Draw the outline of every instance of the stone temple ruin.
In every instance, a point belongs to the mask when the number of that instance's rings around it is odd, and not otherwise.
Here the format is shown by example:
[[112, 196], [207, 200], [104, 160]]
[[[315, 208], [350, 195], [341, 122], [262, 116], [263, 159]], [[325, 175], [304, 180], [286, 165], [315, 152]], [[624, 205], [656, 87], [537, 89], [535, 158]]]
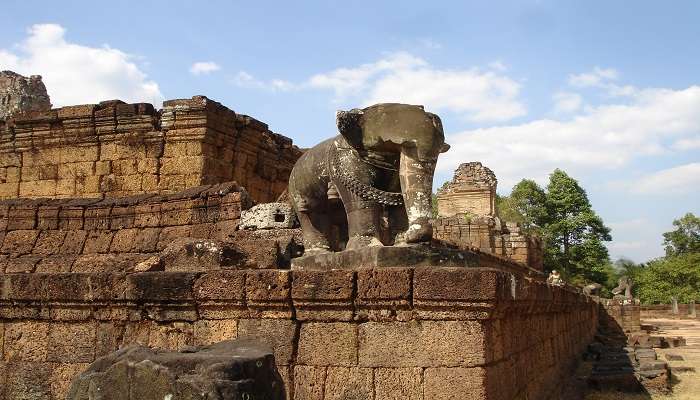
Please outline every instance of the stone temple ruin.
[[524, 234], [516, 223], [502, 221], [498, 216], [496, 210], [496, 196], [497, 180], [493, 171], [478, 162], [462, 163], [456, 171], [453, 179], [437, 191], [437, 203], [438, 215], [435, 225], [435, 237], [463, 248], [475, 248], [481, 251], [505, 257], [525, 264], [537, 270], [543, 270], [543, 249], [540, 237]]
[[[549, 286], [528, 239], [494, 214], [495, 176], [479, 164], [464, 164], [448, 190], [440, 191], [441, 214], [435, 221], [404, 205], [424, 201], [394, 194], [399, 190], [430, 190], [432, 179], [393, 163], [406, 159], [431, 164], [444, 149], [440, 119], [416, 106], [380, 105], [340, 115], [334, 151], [304, 154], [322, 156], [335, 153], [320, 173], [319, 193], [325, 207], [346, 207], [359, 213], [325, 226], [329, 247], [310, 253], [308, 229], [315, 216], [298, 226], [290, 219], [292, 207], [315, 207], [314, 198], [294, 199], [300, 187], [287, 189], [287, 182], [302, 152], [287, 137], [271, 132], [265, 124], [201, 96], [165, 102], [161, 111], [148, 104], [128, 104], [116, 101], [31, 112], [0, 121], [0, 288], [0, 400], [31, 399], [87, 398], [91, 387], [137, 388], [123, 376], [162, 377], [152, 389], [160, 398], [172, 388], [230, 388], [231, 397], [255, 395], [292, 399], [554, 399], [594, 335], [605, 310], [596, 299], [569, 285]], [[405, 146], [397, 136], [387, 148], [373, 148], [377, 137], [392, 130], [378, 122], [391, 113], [414, 121], [406, 126], [427, 144], [423, 154]], [[385, 180], [364, 181], [363, 168], [386, 169]], [[243, 374], [213, 383], [209, 374], [236, 370]], [[244, 355], [239, 364], [216, 364], [232, 354]], [[339, 161], [351, 173], [340, 176], [331, 170]], [[385, 217], [403, 210], [408, 214], [387, 225]], [[469, 206], [464, 198], [478, 199], [478, 206]], [[108, 380], [131, 367], [117, 381]]]

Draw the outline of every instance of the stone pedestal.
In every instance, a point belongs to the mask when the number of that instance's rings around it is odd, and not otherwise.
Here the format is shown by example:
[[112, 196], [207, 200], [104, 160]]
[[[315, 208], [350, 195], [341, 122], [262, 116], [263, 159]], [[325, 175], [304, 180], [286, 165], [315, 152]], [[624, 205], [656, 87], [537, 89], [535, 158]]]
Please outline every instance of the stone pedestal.
[[463, 267], [478, 266], [479, 260], [475, 254], [462, 251], [455, 249], [430, 247], [426, 245], [418, 245], [414, 246], [392, 246], [368, 247], [361, 249], [348, 250], [300, 257], [292, 259], [291, 266], [293, 270], [328, 270], [339, 269], [348, 270], [372, 268], [397, 267], [409, 266], [414, 267], [434, 266], [449, 267]]

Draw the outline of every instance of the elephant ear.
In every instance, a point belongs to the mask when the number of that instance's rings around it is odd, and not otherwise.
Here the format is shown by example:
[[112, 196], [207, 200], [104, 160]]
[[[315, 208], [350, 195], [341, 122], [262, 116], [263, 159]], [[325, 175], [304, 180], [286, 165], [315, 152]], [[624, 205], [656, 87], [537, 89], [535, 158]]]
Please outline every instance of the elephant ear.
[[362, 124], [362, 117], [364, 113], [362, 109], [352, 109], [348, 111], [338, 111], [336, 115], [336, 121], [338, 129], [341, 134], [347, 141], [350, 145], [357, 149], [361, 149], [363, 147]]

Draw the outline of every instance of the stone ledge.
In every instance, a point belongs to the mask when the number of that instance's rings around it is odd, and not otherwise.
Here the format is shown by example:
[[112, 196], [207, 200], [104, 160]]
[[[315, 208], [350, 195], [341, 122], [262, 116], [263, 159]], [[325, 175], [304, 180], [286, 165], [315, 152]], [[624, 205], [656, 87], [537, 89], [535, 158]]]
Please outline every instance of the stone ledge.
[[103, 273], [62, 273], [0, 274], [0, 319], [16, 319], [33, 315], [44, 320], [57, 311], [68, 316], [70, 310], [82, 319], [100, 315], [108, 320], [112, 316], [145, 315], [158, 320], [193, 320], [200, 314], [206, 314], [213, 318], [247, 317], [256, 318], [293, 318], [312, 321], [391, 320], [462, 320], [498, 318], [507, 312], [547, 313], [576, 308], [589, 308], [593, 302], [592, 298], [563, 287], [548, 286], [544, 283], [487, 268], [391, 268], [348, 271], [223, 270], [206, 273], [184, 272]]

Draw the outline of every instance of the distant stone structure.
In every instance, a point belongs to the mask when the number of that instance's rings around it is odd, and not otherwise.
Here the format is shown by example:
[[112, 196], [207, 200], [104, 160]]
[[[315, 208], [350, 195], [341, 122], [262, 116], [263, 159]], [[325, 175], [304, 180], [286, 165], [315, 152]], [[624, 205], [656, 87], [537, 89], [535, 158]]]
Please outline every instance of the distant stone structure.
[[43, 112], [51, 109], [50, 97], [40, 75], [33, 75], [28, 78], [11, 71], [0, 71], [0, 120], [5, 120], [10, 118], [15, 115], [34, 112]]
[[460, 214], [468, 214], [478, 216], [496, 216], [495, 204], [497, 181], [495, 174], [492, 170], [484, 166], [479, 162], [462, 163], [455, 172], [454, 179], [437, 191], [438, 207], [438, 214], [442, 217], [448, 217]]
[[19, 115], [0, 123], [0, 199], [15, 198], [117, 197], [149, 193], [167, 194], [198, 186], [234, 181], [245, 187], [253, 199], [259, 202], [273, 201], [285, 190], [292, 166], [302, 152], [288, 138], [270, 131], [267, 125], [251, 117], [237, 113], [203, 96], [195, 96], [190, 99], [166, 100], [161, 111], [146, 103], [129, 104], [116, 100], [87, 105], [69, 106], [28, 115]]
[[477, 248], [481, 251], [503, 256], [525, 264], [537, 270], [543, 270], [543, 251], [541, 239], [537, 236], [524, 234], [518, 224], [511, 222], [504, 222], [497, 215], [495, 205], [497, 182], [494, 172], [479, 162], [462, 163], [457, 169], [453, 179], [437, 191], [438, 216], [434, 225], [434, 237], [464, 248]]

